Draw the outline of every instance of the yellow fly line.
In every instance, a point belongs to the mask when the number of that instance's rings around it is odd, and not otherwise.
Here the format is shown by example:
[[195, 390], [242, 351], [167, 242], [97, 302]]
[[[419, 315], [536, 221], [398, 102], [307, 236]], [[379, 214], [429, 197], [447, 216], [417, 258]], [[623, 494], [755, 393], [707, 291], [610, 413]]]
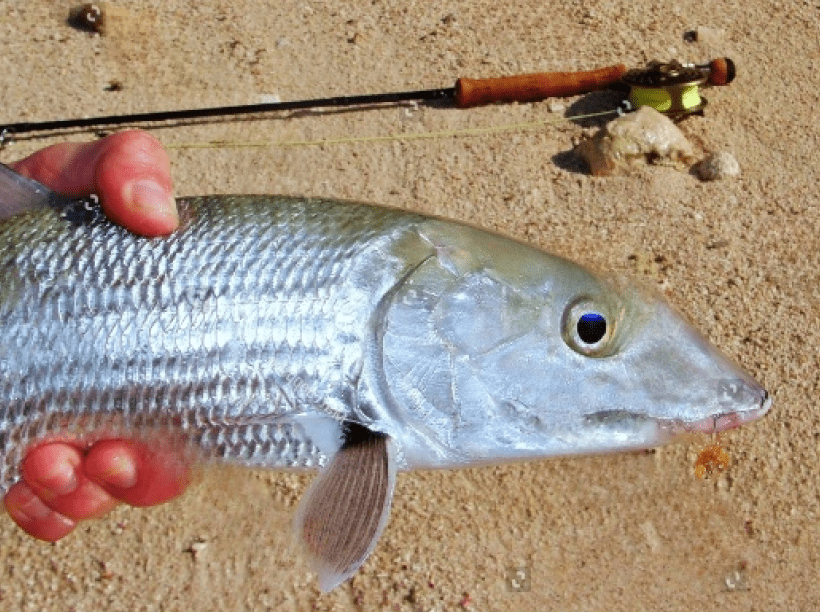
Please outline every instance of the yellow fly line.
[[233, 141], [223, 140], [204, 142], [192, 142], [168, 143], [163, 145], [169, 149], [245, 148], [280, 147], [299, 147], [331, 145], [435, 139], [478, 136], [494, 133], [534, 129], [567, 121], [591, 118], [619, 113], [618, 109], [567, 117], [562, 117], [531, 122], [524, 122], [494, 126], [412, 133], [405, 133], [375, 136], [349, 137], [341, 137], [313, 140], [267, 141]]
[[629, 100], [635, 107], [650, 106], [661, 112], [676, 111], [688, 111], [701, 105], [702, 101], [697, 83], [676, 88], [653, 87], [643, 87], [633, 86], [630, 92]]

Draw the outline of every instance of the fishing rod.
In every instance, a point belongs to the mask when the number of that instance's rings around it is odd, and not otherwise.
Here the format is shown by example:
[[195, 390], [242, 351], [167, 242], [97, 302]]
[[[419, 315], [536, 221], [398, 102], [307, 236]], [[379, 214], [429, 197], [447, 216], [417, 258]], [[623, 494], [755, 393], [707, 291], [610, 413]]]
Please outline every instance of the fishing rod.
[[578, 95], [609, 87], [618, 81], [627, 71], [623, 63], [590, 71], [538, 73], [487, 79], [459, 78], [454, 87], [413, 91], [331, 97], [291, 101], [139, 113], [33, 122], [22, 122], [0, 125], [0, 135], [7, 138], [15, 134], [175, 120], [183, 120], [246, 114], [333, 107], [366, 106], [411, 101], [437, 101], [450, 102], [460, 109], [502, 102], [529, 102], [555, 97]]
[[589, 71], [536, 73], [504, 77], [480, 79], [459, 78], [454, 87], [412, 91], [320, 98], [290, 101], [114, 115], [32, 122], [20, 122], [0, 125], [0, 147], [18, 134], [179, 120], [186, 120], [270, 112], [333, 107], [368, 106], [411, 101], [448, 102], [461, 109], [496, 103], [531, 102], [553, 97], [567, 97], [609, 88], [625, 88], [629, 90], [628, 102], [631, 108], [648, 105], [677, 119], [688, 114], [701, 112], [707, 101], [699, 96], [698, 85], [727, 85], [735, 78], [735, 66], [730, 58], [719, 58], [703, 65], [651, 62], [646, 69], [627, 70], [623, 63]]

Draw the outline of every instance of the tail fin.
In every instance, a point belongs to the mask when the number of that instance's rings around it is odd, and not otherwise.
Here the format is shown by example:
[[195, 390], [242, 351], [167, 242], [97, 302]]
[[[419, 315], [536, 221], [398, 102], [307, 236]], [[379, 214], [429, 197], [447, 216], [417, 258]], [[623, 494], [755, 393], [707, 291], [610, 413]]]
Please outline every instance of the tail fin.
[[15, 172], [7, 166], [0, 164], [0, 220], [6, 219], [23, 212], [46, 207], [53, 197], [54, 192], [41, 183], [23, 176]]

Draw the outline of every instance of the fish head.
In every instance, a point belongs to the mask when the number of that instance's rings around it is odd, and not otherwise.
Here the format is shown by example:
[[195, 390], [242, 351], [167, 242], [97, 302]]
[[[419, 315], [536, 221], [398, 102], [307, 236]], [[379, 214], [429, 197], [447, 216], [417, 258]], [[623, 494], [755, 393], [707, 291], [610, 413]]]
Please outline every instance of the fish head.
[[772, 403], [762, 386], [698, 332], [659, 294], [636, 285], [602, 277], [577, 264], [523, 244], [477, 230], [462, 229], [460, 236], [448, 229], [427, 233], [437, 251], [409, 277], [393, 298], [383, 339], [384, 373], [395, 409], [401, 416], [408, 464], [415, 466], [449, 466], [551, 456], [624, 451], [658, 446], [689, 432], [715, 433], [764, 416]]

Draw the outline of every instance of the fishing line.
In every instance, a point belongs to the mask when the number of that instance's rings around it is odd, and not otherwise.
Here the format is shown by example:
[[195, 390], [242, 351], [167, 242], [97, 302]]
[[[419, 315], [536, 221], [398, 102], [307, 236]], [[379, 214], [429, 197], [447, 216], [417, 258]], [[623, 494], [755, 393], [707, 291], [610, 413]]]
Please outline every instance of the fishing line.
[[483, 127], [458, 129], [359, 137], [341, 137], [313, 140], [267, 141], [225, 141], [221, 140], [208, 142], [170, 143], [164, 143], [163, 146], [168, 149], [246, 148], [281, 147], [300, 147], [330, 145], [383, 142], [477, 136], [502, 132], [533, 129], [568, 121], [578, 120], [619, 114], [623, 114], [624, 108], [617, 108], [593, 113], [528, 122]]

